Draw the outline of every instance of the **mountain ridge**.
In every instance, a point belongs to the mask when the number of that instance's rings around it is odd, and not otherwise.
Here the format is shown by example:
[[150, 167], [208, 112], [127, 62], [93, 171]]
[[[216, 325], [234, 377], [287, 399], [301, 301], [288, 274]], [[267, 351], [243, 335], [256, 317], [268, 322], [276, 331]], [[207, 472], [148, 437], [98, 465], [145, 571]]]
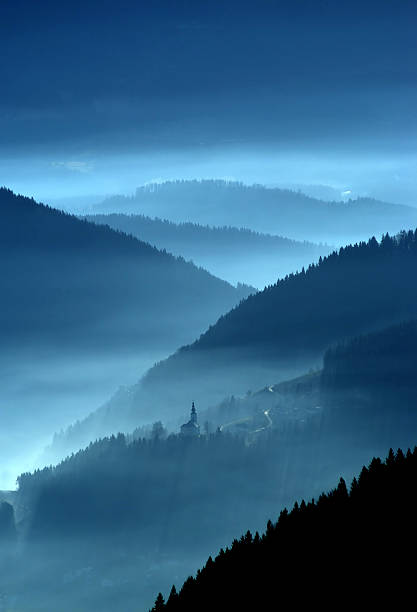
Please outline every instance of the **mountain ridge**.
[[[59, 264], [65, 263], [63, 257], [72, 256], [71, 266], [66, 263], [63, 273], [67, 274], [66, 284], [70, 279], [77, 293], [77, 299], [88, 299], [92, 290], [85, 275], [89, 265], [93, 274], [98, 274], [97, 278], [92, 277], [91, 282], [96, 282], [98, 290], [103, 291], [111, 281], [123, 291], [127, 290], [126, 283], [130, 282], [129, 276], [144, 280], [146, 264], [158, 274], [158, 264], [166, 265], [170, 270], [165, 282], [170, 282], [172, 288], [176, 281], [184, 285], [179, 291], [184, 289], [187, 275], [191, 285], [197, 278], [201, 285], [197, 291], [202, 292], [204, 281], [210, 285], [213, 296], [215, 286], [226, 294], [239, 296], [239, 292], [229, 284], [180, 257], [175, 257], [133, 237], [103, 226], [96, 225], [38, 203], [31, 199], [16, 195], [10, 190], [3, 188], [0, 192], [0, 213], [5, 215], [0, 232], [2, 250], [11, 249], [8, 261], [2, 263], [3, 281], [7, 281], [7, 288], [12, 290], [15, 279], [20, 278], [18, 274], [13, 275], [13, 266], [23, 268], [23, 261], [28, 249], [32, 249], [32, 256], [37, 261], [30, 263], [30, 273], [22, 269], [22, 286], [26, 280], [33, 292], [38, 293], [34, 277], [38, 273], [40, 282], [48, 283], [48, 277], [42, 276], [43, 270], [53, 270], [53, 257], [60, 258]], [[56, 299], [63, 299], [58, 289], [60, 270], [56, 270], [50, 280], [56, 284], [54, 291]], [[71, 268], [78, 269], [78, 278], [71, 274]], [[99, 303], [100, 293], [94, 296], [98, 306], [102, 308]], [[11, 298], [9, 314], [13, 315]], [[113, 302], [122, 302], [112, 295]], [[142, 290], [142, 299], [146, 290], [145, 286]], [[104, 279], [104, 269], [108, 279]], [[45, 253], [52, 259], [45, 258]], [[28, 259], [24, 265], [29, 266]], [[134, 260], [142, 256], [142, 260]], [[39, 265], [39, 273], [35, 268]]]
[[354, 200], [328, 202], [311, 197], [299, 192], [288, 190], [221, 180], [184, 180], [146, 185], [138, 188], [133, 196], [114, 196], [92, 207], [91, 213], [126, 212], [166, 218], [174, 222], [189, 221], [202, 224], [242, 226], [260, 232], [287, 236], [292, 239], [325, 242], [339, 245], [367, 239], [372, 235], [381, 235], [387, 231], [391, 233], [417, 226], [417, 209], [401, 204], [392, 204], [363, 196]]
[[317, 244], [306, 241], [296, 241], [284, 237], [258, 233], [248, 229], [228, 226], [216, 227], [188, 222], [177, 223], [164, 219], [147, 217], [143, 215], [107, 214], [103, 215], [88, 215], [81, 217], [96, 224], [106, 224], [115, 229], [130, 234], [155, 246], [191, 260], [232, 283], [242, 282], [262, 288], [291, 272], [298, 270], [332, 251], [333, 247], [323, 244]]

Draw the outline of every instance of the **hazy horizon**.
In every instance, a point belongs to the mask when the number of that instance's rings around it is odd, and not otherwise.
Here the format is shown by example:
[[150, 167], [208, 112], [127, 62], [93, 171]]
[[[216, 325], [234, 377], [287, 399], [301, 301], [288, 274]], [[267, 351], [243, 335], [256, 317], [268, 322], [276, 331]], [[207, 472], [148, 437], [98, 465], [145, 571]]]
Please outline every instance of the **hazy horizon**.
[[62, 199], [65, 209], [77, 212], [113, 195], [132, 195], [138, 187], [146, 184], [180, 180], [219, 179], [242, 182], [247, 185], [260, 184], [270, 187], [299, 190], [320, 198], [320, 192], [314, 193], [311, 188], [329, 187], [334, 193], [334, 199], [369, 197], [389, 202], [417, 207], [417, 157], [410, 153], [395, 154], [381, 153], [329, 153], [310, 151], [247, 149], [244, 145], [240, 147], [214, 147], [188, 148], [178, 152], [170, 151], [163, 153], [131, 153], [84, 155], [72, 155], [64, 152], [55, 156], [17, 157], [10, 159], [0, 159], [0, 174], [4, 185], [19, 193], [59, 207]]

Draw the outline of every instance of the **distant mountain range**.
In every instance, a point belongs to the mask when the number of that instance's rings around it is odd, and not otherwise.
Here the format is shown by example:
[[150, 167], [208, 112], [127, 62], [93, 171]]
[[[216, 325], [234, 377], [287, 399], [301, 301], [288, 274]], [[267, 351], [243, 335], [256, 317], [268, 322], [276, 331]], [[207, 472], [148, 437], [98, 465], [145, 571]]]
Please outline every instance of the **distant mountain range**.
[[106, 215], [89, 215], [84, 218], [88, 221], [100, 224], [107, 224], [112, 228], [132, 235], [161, 249], [165, 249], [175, 255], [184, 257], [212, 272], [216, 275], [235, 284], [240, 281], [261, 288], [275, 282], [286, 275], [307, 266], [321, 256], [325, 256], [332, 250], [329, 246], [291, 240], [283, 237], [257, 233], [250, 230], [231, 227], [217, 227], [203, 226], [192, 223], [175, 223], [147, 217], [140, 215], [108, 214]]
[[367, 239], [372, 236], [379, 237], [386, 232], [394, 233], [417, 226], [417, 209], [410, 207], [383, 202], [369, 198], [360, 198], [343, 202], [330, 202], [310, 197], [300, 192], [256, 185], [248, 186], [241, 183], [218, 180], [175, 181], [139, 187], [132, 197], [114, 196], [92, 207], [93, 214], [114, 213], [137, 214], [167, 219], [174, 222], [189, 222], [222, 226], [245, 227], [259, 232], [284, 236], [294, 239], [340, 245]]

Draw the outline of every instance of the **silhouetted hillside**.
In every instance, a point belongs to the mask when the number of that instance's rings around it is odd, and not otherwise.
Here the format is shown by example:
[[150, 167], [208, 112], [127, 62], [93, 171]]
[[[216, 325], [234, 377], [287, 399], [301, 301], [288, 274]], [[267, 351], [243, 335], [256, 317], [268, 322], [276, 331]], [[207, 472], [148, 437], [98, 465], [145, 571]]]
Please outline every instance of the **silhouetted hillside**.
[[3, 343], [23, 341], [36, 337], [40, 343], [61, 340], [71, 343], [93, 344], [158, 343], [176, 342], [202, 329], [247, 294], [244, 290], [238, 290], [189, 263], [161, 252], [149, 245], [103, 226], [88, 223], [3, 189], [0, 192], [2, 309], [1, 328]]
[[90, 215], [85, 217], [88, 221], [108, 225], [114, 229], [130, 234], [161, 249], [165, 249], [175, 255], [182, 255], [209, 270], [218, 276], [235, 284], [239, 281], [262, 288], [266, 285], [276, 282], [278, 278], [307, 266], [321, 256], [327, 255], [332, 249], [326, 245], [318, 245], [308, 242], [299, 242], [278, 236], [257, 233], [246, 229], [239, 229], [232, 227], [213, 227], [187, 223], [176, 224], [166, 220], [154, 219], [140, 215], [107, 214], [109, 215]]
[[417, 226], [417, 210], [411, 207], [386, 203], [368, 198], [360, 198], [343, 202], [329, 202], [315, 199], [299, 192], [275, 188], [269, 189], [261, 185], [248, 186], [241, 183], [218, 180], [175, 181], [139, 187], [133, 197], [115, 196], [93, 206], [94, 213], [130, 213], [165, 218], [175, 222], [190, 221], [196, 223], [224, 226], [246, 227], [259, 232], [276, 234], [299, 240], [340, 244], [368, 239], [372, 235], [378, 236], [387, 231], [393, 233]]
[[294, 373], [317, 363], [328, 346], [340, 340], [405, 319], [413, 318], [417, 313], [417, 232], [410, 232], [394, 237], [385, 236], [379, 244], [374, 238], [368, 242], [342, 248], [303, 272], [293, 275], [249, 298], [225, 315], [193, 344], [183, 348], [148, 372], [143, 381], [143, 388], [150, 391], [160, 389], [163, 384], [172, 405], [176, 395], [184, 397], [186, 392], [196, 393], [199, 387], [210, 395], [237, 393], [285, 378], [292, 367]]
[[415, 482], [417, 475], [417, 449], [404, 455], [400, 449], [395, 455], [391, 450], [386, 460], [373, 459], [368, 467], [363, 467], [358, 479], [354, 478], [349, 491], [343, 478], [336, 488], [308, 502], [295, 503], [291, 511], [282, 510], [276, 523], [269, 521], [265, 533], [261, 536], [248, 531], [238, 540], [234, 540], [231, 546], [221, 550], [214, 560], [210, 556], [204, 567], [186, 580], [179, 592], [173, 587], [165, 606], [162, 594], [158, 595], [153, 611], [171, 610], [184, 612], [198, 610], [265, 610], [283, 607], [334, 610], [336, 602], [343, 601], [343, 607], [351, 606], [360, 608], [391, 605], [404, 605], [413, 595], [413, 563], [405, 561], [415, 548], [417, 538], [414, 511], [417, 495]]

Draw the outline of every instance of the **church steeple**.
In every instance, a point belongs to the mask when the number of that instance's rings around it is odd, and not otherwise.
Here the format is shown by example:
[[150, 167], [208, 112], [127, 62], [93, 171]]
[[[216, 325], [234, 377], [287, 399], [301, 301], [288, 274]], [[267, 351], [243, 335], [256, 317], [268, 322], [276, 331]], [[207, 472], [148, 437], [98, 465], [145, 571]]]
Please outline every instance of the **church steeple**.
[[191, 412], [191, 416], [188, 422], [181, 426], [181, 434], [185, 436], [191, 436], [195, 437], [200, 435], [200, 427], [197, 421], [197, 414], [194, 402], [192, 402]]
[[191, 417], [190, 421], [194, 424], [198, 423], [197, 422], [197, 415], [194, 402], [193, 400], [192, 404], [191, 413]]

